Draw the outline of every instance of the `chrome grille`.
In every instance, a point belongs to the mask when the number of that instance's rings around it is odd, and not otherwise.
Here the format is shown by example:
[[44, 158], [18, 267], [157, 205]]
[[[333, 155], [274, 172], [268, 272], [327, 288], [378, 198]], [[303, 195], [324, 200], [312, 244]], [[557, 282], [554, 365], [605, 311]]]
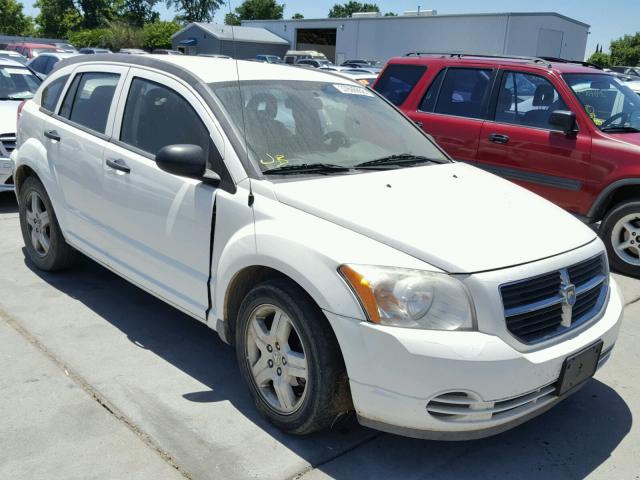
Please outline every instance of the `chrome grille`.
[[[500, 286], [507, 329], [522, 342], [529, 344], [543, 341], [572, 329], [594, 317], [601, 309], [608, 290], [608, 270], [604, 255], [599, 255], [569, 267], [542, 275]], [[574, 298], [575, 302], [571, 305]]]
[[0, 156], [7, 157], [9, 156], [11, 152], [15, 149], [16, 145], [16, 137], [14, 133], [8, 134], [0, 134]]

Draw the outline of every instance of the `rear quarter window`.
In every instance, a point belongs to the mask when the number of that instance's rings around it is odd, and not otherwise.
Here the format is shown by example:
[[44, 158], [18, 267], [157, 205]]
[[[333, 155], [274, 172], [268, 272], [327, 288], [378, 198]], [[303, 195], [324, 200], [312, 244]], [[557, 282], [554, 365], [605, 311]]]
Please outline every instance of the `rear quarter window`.
[[396, 106], [401, 105], [406, 99], [427, 69], [427, 66], [397, 64], [387, 65], [375, 87], [376, 90]]
[[55, 80], [50, 83], [44, 88], [42, 92], [41, 103], [41, 107], [50, 112], [54, 112], [60, 96], [63, 89], [70, 75], [65, 75]]

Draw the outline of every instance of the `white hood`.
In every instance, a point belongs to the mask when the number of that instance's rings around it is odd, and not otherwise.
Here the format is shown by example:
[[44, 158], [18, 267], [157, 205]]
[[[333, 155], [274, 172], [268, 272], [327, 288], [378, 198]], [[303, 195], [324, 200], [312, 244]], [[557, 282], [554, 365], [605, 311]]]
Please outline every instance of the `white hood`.
[[16, 129], [17, 109], [21, 101], [5, 100], [0, 100], [0, 134], [16, 133]]
[[279, 201], [365, 235], [451, 273], [470, 273], [513, 266], [560, 254], [591, 242], [596, 236], [592, 230], [560, 208], [519, 186], [466, 164], [455, 163], [433, 166], [417, 167], [350, 175], [335, 175], [302, 181], [275, 183], [274, 189]]

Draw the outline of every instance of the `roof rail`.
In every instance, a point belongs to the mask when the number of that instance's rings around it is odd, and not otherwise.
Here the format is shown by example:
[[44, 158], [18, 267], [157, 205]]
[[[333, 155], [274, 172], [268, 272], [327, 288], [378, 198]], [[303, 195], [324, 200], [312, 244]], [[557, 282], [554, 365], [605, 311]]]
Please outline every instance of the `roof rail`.
[[575, 60], [571, 60], [554, 57], [548, 57], [540, 57], [543, 59], [550, 62], [561, 63], [568, 63], [581, 65], [587, 67], [595, 68], [600, 70], [604, 69], [602, 67], [590, 62], [584, 61]]
[[543, 64], [548, 67], [551, 66], [548, 59], [544, 57], [525, 56], [509, 55], [485, 54], [480, 54], [456, 52], [422, 52], [419, 51], [415, 52], [409, 52], [404, 55], [407, 56], [437, 55], [446, 56], [451, 58], [456, 57], [460, 58], [467, 57], [493, 58], [496, 59], [505, 59], [526, 60], [534, 63]]

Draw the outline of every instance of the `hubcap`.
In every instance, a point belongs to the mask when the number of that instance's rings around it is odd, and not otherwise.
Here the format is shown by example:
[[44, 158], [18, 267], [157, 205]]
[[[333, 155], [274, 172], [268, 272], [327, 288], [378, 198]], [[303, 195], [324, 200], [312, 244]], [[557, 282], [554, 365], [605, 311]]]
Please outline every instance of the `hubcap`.
[[640, 214], [630, 214], [619, 219], [612, 229], [611, 238], [612, 245], [617, 256], [625, 262], [632, 265], [640, 266], [640, 246], [638, 242], [640, 234]]
[[49, 214], [41, 197], [33, 190], [27, 199], [26, 206], [26, 216], [27, 228], [31, 241], [32, 247], [37, 255], [43, 257], [48, 253], [50, 246], [50, 223]]
[[252, 312], [248, 324], [246, 334], [246, 357], [256, 386], [260, 394], [270, 407], [281, 414], [291, 414], [300, 408], [306, 394], [306, 388], [308, 369], [305, 353], [300, 337], [291, 320], [284, 311], [273, 305], [261, 305]]

